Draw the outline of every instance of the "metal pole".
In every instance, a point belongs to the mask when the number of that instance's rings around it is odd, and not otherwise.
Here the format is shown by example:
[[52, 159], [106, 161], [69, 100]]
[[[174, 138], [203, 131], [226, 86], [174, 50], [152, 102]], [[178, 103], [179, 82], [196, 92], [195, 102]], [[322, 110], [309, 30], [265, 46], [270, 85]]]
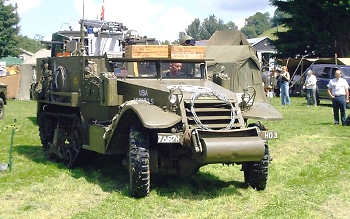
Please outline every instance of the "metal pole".
[[13, 170], [12, 169], [12, 150], [14, 135], [16, 127], [15, 129], [16, 118], [15, 120], [14, 118], [14, 121], [12, 131], [10, 146], [10, 150], [9, 161], [9, 171]]
[[337, 54], [335, 52], [335, 63], [337, 66]]

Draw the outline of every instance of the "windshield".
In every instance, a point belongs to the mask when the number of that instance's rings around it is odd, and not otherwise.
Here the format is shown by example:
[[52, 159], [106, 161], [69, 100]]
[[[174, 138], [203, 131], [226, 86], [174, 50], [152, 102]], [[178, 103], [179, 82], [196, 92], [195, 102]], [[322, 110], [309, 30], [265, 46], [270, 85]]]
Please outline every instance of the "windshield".
[[161, 65], [161, 69], [162, 77], [165, 78], [169, 79], [174, 78], [200, 78], [202, 77], [203, 69], [201, 69], [201, 67], [200, 63], [191, 63], [171, 62], [162, 62]]
[[181, 78], [185, 79], [194, 78], [203, 78], [205, 69], [204, 67], [204, 63], [188, 62], [174, 62], [152, 61], [141, 61], [139, 62], [111, 62], [114, 72], [117, 77], [136, 78], [160, 78], [160, 77], [169, 79], [176, 78]]
[[342, 75], [343, 78], [350, 78], [350, 66], [345, 66], [347, 67], [341, 67]]

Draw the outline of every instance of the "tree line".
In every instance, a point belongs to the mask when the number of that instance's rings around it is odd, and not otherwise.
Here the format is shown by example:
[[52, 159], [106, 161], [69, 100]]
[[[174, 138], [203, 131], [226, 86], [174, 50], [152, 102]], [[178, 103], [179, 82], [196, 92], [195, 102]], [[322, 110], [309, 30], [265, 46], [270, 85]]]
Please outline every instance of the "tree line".
[[[240, 29], [247, 38], [254, 38], [260, 35], [265, 31], [273, 27], [283, 26], [286, 31], [275, 32], [276, 40], [271, 41], [276, 47], [279, 57], [333, 57], [336, 53], [338, 57], [350, 57], [350, 30], [348, 27], [350, 23], [350, 0], [269, 0], [271, 5], [277, 8], [272, 17], [268, 12], [264, 13], [259, 12], [245, 19], [245, 25]], [[7, 4], [8, 0], [0, 0], [0, 57], [12, 56], [16, 57], [21, 53], [20, 48], [34, 53], [43, 47], [40, 42], [40, 38], [35, 39], [31, 39], [25, 36], [19, 35], [20, 28], [19, 23], [20, 20], [17, 11], [17, 5]], [[213, 35], [216, 30], [239, 30], [234, 22], [230, 21], [226, 23], [221, 19], [212, 14], [201, 22], [199, 18], [194, 19], [186, 28], [184, 32], [179, 32], [179, 39], [184, 35], [190, 35], [196, 40], [207, 40]], [[162, 44], [177, 43], [178, 41], [172, 42], [166, 41]]]
[[17, 12], [18, 7], [16, 2], [16, 5], [8, 4], [8, 0], [0, 0], [0, 58], [10, 56], [17, 57], [23, 52], [19, 49], [23, 49], [33, 53], [37, 52], [41, 48], [43, 47], [40, 42], [40, 39], [32, 39], [26, 36], [19, 35], [20, 28], [19, 23], [20, 19]]

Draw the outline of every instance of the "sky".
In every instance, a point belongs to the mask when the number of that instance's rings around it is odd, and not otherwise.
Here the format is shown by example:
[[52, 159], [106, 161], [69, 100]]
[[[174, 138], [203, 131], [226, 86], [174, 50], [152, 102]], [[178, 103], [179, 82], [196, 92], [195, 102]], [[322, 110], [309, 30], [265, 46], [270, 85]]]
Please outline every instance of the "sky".
[[192, 23], [195, 18], [199, 18], [201, 22], [212, 14], [218, 19], [222, 19], [224, 23], [232, 21], [240, 28], [244, 26], [245, 18], [252, 16], [257, 12], [265, 13], [268, 12], [272, 18], [275, 8], [270, 5], [269, 0], [125, 0], [121, 1], [115, 0], [32, 0], [8, 0], [12, 4], [17, 3], [20, 22], [21, 34], [30, 38], [36, 38], [39, 36], [43, 36], [45, 40], [51, 40], [52, 33], [62, 30], [68, 30], [69, 26], [72, 26], [74, 30], [79, 30], [79, 20], [83, 18], [88, 19], [99, 19], [103, 2], [105, 10], [104, 17], [104, 21], [112, 21], [122, 23], [129, 29], [136, 30], [140, 36], [148, 36], [163, 41], [167, 40], [172, 41], [177, 40], [180, 32], [185, 31], [186, 27]]

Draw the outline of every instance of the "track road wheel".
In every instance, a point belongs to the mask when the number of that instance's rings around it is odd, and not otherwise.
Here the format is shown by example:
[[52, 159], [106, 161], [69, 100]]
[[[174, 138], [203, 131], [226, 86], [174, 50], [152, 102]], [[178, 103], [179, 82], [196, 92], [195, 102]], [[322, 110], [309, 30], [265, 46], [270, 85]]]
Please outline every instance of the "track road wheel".
[[67, 168], [81, 167], [83, 166], [90, 161], [90, 157], [86, 155], [89, 154], [84, 152], [88, 150], [86, 150], [82, 148], [82, 129], [81, 122], [80, 118], [76, 117], [72, 120], [72, 123], [68, 138], [69, 145], [69, 149], [74, 156], [72, 158], [72, 164], [68, 166], [66, 164]]
[[145, 131], [140, 128], [131, 127], [129, 137], [129, 177], [130, 175], [129, 187], [130, 195], [136, 198], [140, 198], [144, 197], [148, 195], [150, 191], [150, 175], [149, 160], [148, 141], [148, 137]]
[[53, 161], [57, 161], [58, 159], [57, 155], [51, 150], [50, 146], [53, 141], [54, 133], [54, 125], [52, 120], [49, 116], [42, 112], [42, 114], [41, 112], [38, 119], [39, 127], [39, 134], [44, 153], [46, 158]]
[[66, 149], [64, 155], [64, 163], [67, 168], [70, 169], [74, 168], [74, 158], [75, 154], [73, 150], [69, 149]]
[[4, 102], [2, 98], [0, 98], [0, 118], [1, 120], [4, 116]]

